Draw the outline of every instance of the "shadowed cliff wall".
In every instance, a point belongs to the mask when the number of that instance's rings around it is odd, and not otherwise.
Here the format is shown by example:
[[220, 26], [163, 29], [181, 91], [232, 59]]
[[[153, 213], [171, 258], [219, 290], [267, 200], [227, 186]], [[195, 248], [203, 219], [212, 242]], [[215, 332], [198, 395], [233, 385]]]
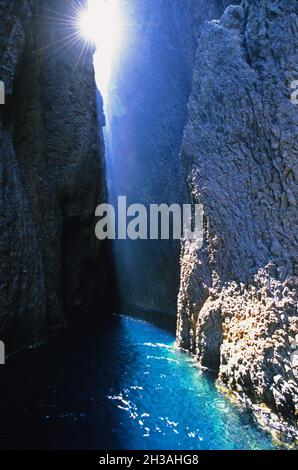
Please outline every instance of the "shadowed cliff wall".
[[74, 5], [79, 3], [58, 0], [26, 1], [2, 1], [0, 3], [0, 78], [6, 84], [6, 105], [1, 107], [0, 137], [0, 251], [1, 255], [0, 278], [0, 335], [9, 353], [26, 346], [32, 346], [47, 337], [47, 330], [63, 326], [66, 322], [102, 314], [104, 309], [103, 296], [106, 286], [103, 279], [103, 261], [107, 254], [104, 247], [95, 239], [94, 228], [95, 224], [94, 215], [95, 206], [106, 199], [103, 150], [103, 142], [98, 127], [96, 92], [92, 60], [93, 51], [88, 47], [82, 55], [83, 42], [79, 41], [70, 43], [67, 36], [76, 32], [68, 20], [75, 15]]

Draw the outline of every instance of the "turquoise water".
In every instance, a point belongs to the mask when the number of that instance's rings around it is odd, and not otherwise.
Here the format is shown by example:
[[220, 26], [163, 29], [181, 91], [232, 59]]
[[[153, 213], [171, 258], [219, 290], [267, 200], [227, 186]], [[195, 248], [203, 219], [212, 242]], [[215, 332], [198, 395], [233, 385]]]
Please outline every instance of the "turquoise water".
[[273, 449], [271, 439], [253, 423], [251, 417], [231, 404], [216, 390], [212, 378], [200, 371], [188, 355], [174, 348], [174, 335], [148, 323], [128, 317], [116, 317], [110, 323], [92, 331], [67, 332], [43, 348], [19, 355], [1, 370], [0, 411], [0, 448], [33, 449], [161, 450], [246, 449]]
[[136, 360], [128, 363], [123, 375], [121, 385], [108, 396], [119, 412], [118, 432], [126, 436], [127, 444], [130, 449], [195, 449], [273, 449], [271, 439], [255, 425], [247, 414], [242, 413], [227, 401], [216, 389], [212, 380], [195, 366], [192, 358], [175, 348], [174, 337], [170, 334], [145, 322], [123, 316], [122, 321], [127, 341], [131, 344]]

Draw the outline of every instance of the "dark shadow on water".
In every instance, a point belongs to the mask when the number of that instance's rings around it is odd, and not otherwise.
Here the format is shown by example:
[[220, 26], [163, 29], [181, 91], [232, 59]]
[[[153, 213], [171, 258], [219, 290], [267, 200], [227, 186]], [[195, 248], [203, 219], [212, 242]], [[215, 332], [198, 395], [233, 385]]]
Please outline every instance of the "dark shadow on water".
[[100, 330], [66, 330], [37, 350], [21, 353], [9, 361], [7, 365], [0, 369], [0, 449], [124, 449], [124, 443], [120, 442], [116, 432], [115, 415], [115, 407], [107, 397], [111, 391], [119, 388], [121, 379], [126, 369], [126, 363], [139, 360], [132, 344], [122, 346], [126, 351], [125, 356], [119, 355], [122, 343], [128, 339], [122, 333], [121, 321], [116, 317], [107, 324], [102, 325]]
[[154, 326], [156, 326], [167, 332], [169, 332], [176, 336], [176, 316], [174, 315], [165, 314], [164, 312], [156, 310], [148, 310], [139, 306], [132, 304], [123, 304], [122, 310], [121, 314], [128, 315], [128, 311], [130, 316], [145, 321], [149, 323]]
[[18, 354], [0, 369], [0, 449], [122, 450], [135, 449], [143, 450], [156, 449], [162, 450], [267, 449], [272, 448], [272, 442], [253, 422], [250, 414], [243, 412], [225, 400], [216, 389], [212, 372], [203, 374], [196, 368], [193, 358], [174, 348], [175, 336], [166, 330], [132, 317], [115, 316], [87, 329], [84, 325], [61, 332], [39, 349]]

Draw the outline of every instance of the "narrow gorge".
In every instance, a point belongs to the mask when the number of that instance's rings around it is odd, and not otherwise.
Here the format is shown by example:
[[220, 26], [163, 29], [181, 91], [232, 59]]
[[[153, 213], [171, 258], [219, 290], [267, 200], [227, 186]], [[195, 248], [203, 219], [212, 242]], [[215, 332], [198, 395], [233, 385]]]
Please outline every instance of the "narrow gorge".
[[[298, 145], [298, 0], [0, 0], [0, 80], [5, 91], [0, 109], [0, 342], [5, 346], [6, 364], [0, 367], [0, 449], [226, 449], [280, 449], [297, 447], [298, 379]], [[116, 207], [120, 196], [125, 196], [128, 205], [141, 205], [150, 212], [151, 205], [203, 207], [203, 232], [190, 239], [130, 239], [100, 240], [96, 237], [97, 207], [103, 204]]]

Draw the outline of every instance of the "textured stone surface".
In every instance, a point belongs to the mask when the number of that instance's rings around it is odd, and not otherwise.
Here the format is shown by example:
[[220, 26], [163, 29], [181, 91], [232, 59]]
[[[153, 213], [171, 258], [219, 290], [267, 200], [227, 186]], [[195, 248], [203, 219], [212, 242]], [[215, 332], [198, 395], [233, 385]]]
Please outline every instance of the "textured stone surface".
[[184, 136], [182, 155], [192, 200], [203, 204], [205, 212], [204, 247], [199, 250], [194, 242], [183, 244], [181, 260], [181, 282], [178, 304], [178, 341], [181, 346], [194, 352], [201, 364], [218, 371], [220, 383], [257, 408], [265, 406], [278, 415], [279, 422], [284, 418], [293, 425], [297, 411], [297, 335], [298, 331], [297, 302], [298, 277], [297, 264], [298, 245], [297, 174], [298, 151], [297, 138], [298, 108], [290, 100], [290, 83], [298, 77], [297, 49], [298, 45], [298, 2], [294, 0], [244, 0], [241, 6], [229, 6], [219, 22], [206, 23], [199, 40], [191, 99], [189, 105], [189, 117]]
[[94, 209], [99, 202], [105, 199], [104, 166], [102, 141], [98, 128], [96, 94], [92, 58], [93, 52], [90, 47], [82, 54], [83, 42], [79, 41], [70, 43], [67, 36], [75, 32], [66, 17], [75, 17], [74, 2], [63, 2], [56, 0], [44, 0], [39, 2], [2, 0], [0, 4], [0, 78], [6, 85], [6, 105], [1, 107], [0, 136], [0, 254], [1, 258], [0, 275], [0, 338], [5, 341], [8, 354], [26, 346], [33, 346], [46, 337], [47, 330], [59, 327], [70, 321], [93, 312], [100, 314], [101, 285], [105, 289], [104, 282], [100, 283], [100, 267], [104, 258], [101, 244], [96, 241], [94, 231]]

